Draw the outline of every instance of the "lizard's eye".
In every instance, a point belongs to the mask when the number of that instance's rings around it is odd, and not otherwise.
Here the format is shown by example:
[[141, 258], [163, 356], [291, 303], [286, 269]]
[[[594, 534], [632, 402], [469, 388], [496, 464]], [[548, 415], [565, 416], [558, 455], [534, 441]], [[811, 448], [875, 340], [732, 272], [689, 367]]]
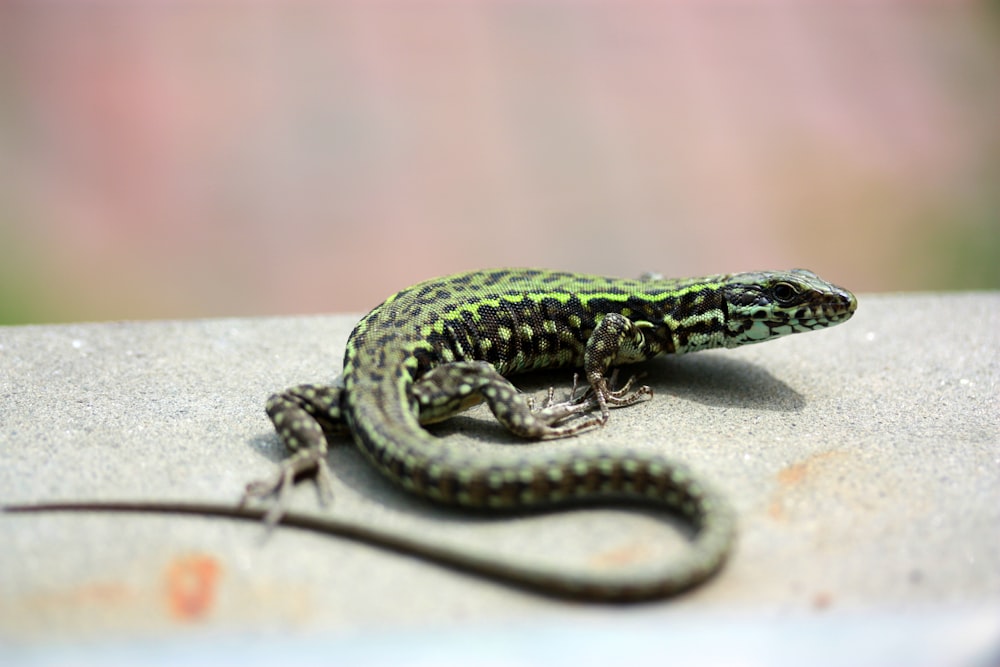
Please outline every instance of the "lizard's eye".
[[789, 283], [785, 282], [779, 282], [773, 286], [772, 291], [773, 298], [781, 304], [787, 304], [792, 302], [798, 294], [796, 287]]

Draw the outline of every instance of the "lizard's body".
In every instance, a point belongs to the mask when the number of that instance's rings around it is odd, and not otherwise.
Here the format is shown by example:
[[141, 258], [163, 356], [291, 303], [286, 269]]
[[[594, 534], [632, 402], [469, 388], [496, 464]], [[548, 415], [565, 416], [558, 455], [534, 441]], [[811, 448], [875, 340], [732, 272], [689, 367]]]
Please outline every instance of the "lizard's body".
[[[342, 376], [336, 386], [301, 385], [270, 398], [266, 408], [283, 442], [293, 452], [274, 481], [249, 486], [248, 496], [280, 495], [268, 520], [281, 521], [281, 493], [303, 474], [316, 473], [322, 489], [329, 490], [325, 459], [328, 436], [346, 430], [371, 464], [405, 489], [437, 502], [482, 509], [514, 509], [621, 500], [650, 503], [683, 515], [698, 530], [685, 556], [641, 577], [631, 574], [590, 579], [556, 570], [542, 570], [451, 554], [430, 545], [421, 554], [461, 567], [561, 595], [606, 599], [638, 599], [671, 594], [703, 581], [721, 566], [734, 536], [734, 517], [722, 499], [693, 477], [686, 467], [659, 455], [606, 448], [574, 449], [510, 459], [484, 459], [443, 446], [421, 426], [450, 416], [484, 399], [502, 424], [515, 433], [533, 439], [559, 438], [605, 423], [609, 407], [629, 405], [652, 396], [648, 387], [615, 389], [608, 369], [656, 356], [753, 343], [790, 333], [827, 327], [848, 319], [857, 307], [854, 296], [806, 271], [752, 273], [679, 280], [648, 278], [632, 280], [524, 269], [471, 272], [420, 283], [389, 298], [360, 321], [348, 339]], [[538, 408], [503, 377], [530, 369], [582, 367], [589, 390], [562, 403], [547, 401]], [[263, 516], [244, 507], [228, 515]], [[390, 540], [361, 536], [384, 545]]]

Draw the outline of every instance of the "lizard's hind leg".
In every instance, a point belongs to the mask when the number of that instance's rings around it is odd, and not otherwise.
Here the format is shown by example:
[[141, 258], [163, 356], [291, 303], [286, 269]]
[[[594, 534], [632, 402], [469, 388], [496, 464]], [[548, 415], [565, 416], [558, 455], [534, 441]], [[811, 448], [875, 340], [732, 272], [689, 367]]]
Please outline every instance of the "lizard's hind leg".
[[273, 526], [285, 511], [288, 491], [299, 478], [313, 477], [322, 503], [332, 498], [332, 487], [327, 457], [329, 436], [348, 433], [341, 410], [342, 386], [306, 385], [293, 387], [270, 397], [266, 404], [266, 411], [282, 442], [291, 453], [280, 465], [275, 474], [270, 478], [249, 483], [240, 502], [241, 507], [254, 498], [275, 497], [275, 502], [265, 517], [265, 524]]

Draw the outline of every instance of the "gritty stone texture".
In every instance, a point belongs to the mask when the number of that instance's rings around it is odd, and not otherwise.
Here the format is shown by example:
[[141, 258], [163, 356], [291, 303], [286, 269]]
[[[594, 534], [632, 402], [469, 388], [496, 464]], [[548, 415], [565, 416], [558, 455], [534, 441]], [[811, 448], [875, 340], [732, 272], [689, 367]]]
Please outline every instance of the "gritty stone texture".
[[[0, 640], [28, 645], [50, 639], [204, 636], [292, 630], [298, 633], [441, 633], [450, 627], [497, 628], [518, 625], [631, 622], [636, 629], [683, 619], [839, 619], [838, 612], [889, 617], [897, 613], [976, 619], [1000, 606], [1000, 293], [862, 296], [855, 319], [833, 329], [732, 350], [661, 359], [642, 365], [655, 399], [613, 412], [606, 428], [563, 441], [525, 444], [506, 433], [482, 406], [433, 429], [450, 446], [490, 451], [507, 447], [570, 448], [587, 442], [662, 451], [686, 462], [727, 494], [739, 514], [740, 540], [728, 566], [715, 580], [680, 598], [628, 608], [572, 604], [535, 595], [340, 539], [281, 529], [266, 537], [261, 526], [216, 519], [101, 514], [0, 515]], [[236, 502], [246, 482], [269, 475], [284, 454], [262, 409], [267, 394], [296, 383], [333, 381], [355, 316], [31, 326], [0, 328], [0, 503], [66, 499], [170, 499]], [[331, 449], [335, 502], [321, 510], [309, 484], [295, 490], [293, 505], [508, 558], [532, 559], [594, 569], [637, 566], [685, 548], [677, 528], [644, 511], [597, 509], [493, 519], [435, 507], [410, 497], [378, 476], [349, 445]], [[540, 395], [549, 384], [568, 389], [570, 372], [523, 376], [517, 384]]]

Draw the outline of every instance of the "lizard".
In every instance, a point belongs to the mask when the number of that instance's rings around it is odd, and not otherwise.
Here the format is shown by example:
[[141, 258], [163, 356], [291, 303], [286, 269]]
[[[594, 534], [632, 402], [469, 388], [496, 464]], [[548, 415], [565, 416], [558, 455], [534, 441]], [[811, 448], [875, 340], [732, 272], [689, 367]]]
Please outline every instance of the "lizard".
[[[735, 513], [722, 495], [683, 464], [654, 452], [596, 447], [483, 459], [446, 447], [423, 427], [485, 401], [499, 422], [516, 435], [533, 440], [558, 439], [606, 425], [610, 410], [650, 399], [653, 391], [632, 378], [617, 387], [617, 368], [664, 354], [683, 354], [711, 348], [730, 348], [840, 324], [852, 316], [858, 304], [854, 295], [806, 270], [752, 272], [678, 279], [653, 274], [627, 279], [536, 269], [497, 269], [468, 272], [425, 281], [394, 294], [362, 318], [348, 337], [341, 376], [331, 385], [303, 384], [270, 396], [265, 409], [289, 454], [272, 478], [249, 484], [239, 504], [126, 501], [62, 502], [4, 506], [6, 513], [69, 510], [185, 513], [262, 521], [344, 536], [555, 596], [607, 601], [643, 600], [674, 595], [702, 583], [722, 568], [736, 536]], [[526, 510], [613, 503], [650, 505], [683, 518], [695, 531], [683, 555], [641, 573], [586, 575], [507, 562], [337, 519], [285, 511], [287, 492], [300, 478], [313, 477], [324, 500], [332, 495], [326, 455], [331, 438], [347, 433], [366, 459], [395, 484], [430, 501], [483, 511]], [[574, 367], [583, 371], [585, 390], [577, 392], [577, 375], [568, 399], [556, 403], [553, 388], [541, 404], [517, 390], [507, 377], [525, 371]], [[274, 496], [270, 508], [252, 507], [249, 502]]]

